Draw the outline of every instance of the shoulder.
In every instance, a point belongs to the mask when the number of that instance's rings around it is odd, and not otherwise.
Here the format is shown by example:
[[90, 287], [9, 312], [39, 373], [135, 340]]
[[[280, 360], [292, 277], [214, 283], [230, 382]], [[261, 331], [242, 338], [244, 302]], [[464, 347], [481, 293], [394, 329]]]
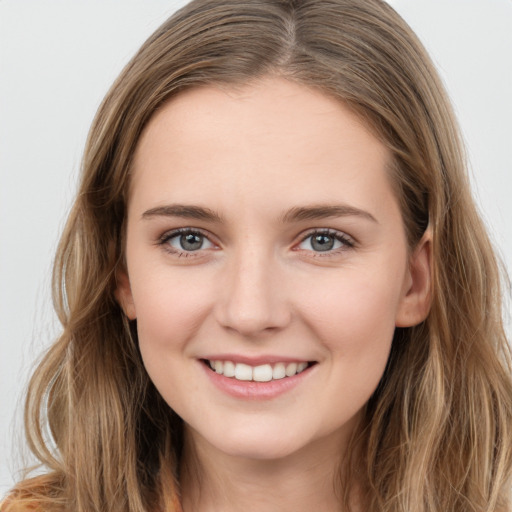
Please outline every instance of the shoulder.
[[14, 486], [0, 502], [0, 512], [62, 512], [64, 509], [59, 491], [62, 487], [59, 473], [46, 473], [22, 480]]
[[15, 498], [8, 496], [0, 502], [0, 512], [43, 512], [34, 501], [19, 500]]

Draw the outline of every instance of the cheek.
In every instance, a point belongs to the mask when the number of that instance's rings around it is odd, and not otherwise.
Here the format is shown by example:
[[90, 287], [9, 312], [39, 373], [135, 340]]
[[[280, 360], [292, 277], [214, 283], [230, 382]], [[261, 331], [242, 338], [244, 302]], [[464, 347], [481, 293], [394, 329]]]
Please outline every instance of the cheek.
[[309, 326], [316, 334], [333, 363], [333, 371], [344, 375], [344, 381], [355, 387], [370, 388], [378, 383], [387, 362], [395, 328], [395, 317], [401, 297], [401, 287], [402, 279], [398, 279], [399, 272], [360, 272], [355, 270], [340, 273], [339, 279], [334, 278], [322, 286], [309, 287], [317, 293], [300, 295], [305, 298], [300, 308], [305, 312], [304, 317]]
[[200, 272], [178, 272], [172, 273], [164, 267], [161, 272], [154, 268], [150, 272], [134, 274], [139, 276], [138, 280], [132, 283], [132, 289], [137, 317], [137, 325], [141, 350], [145, 359], [158, 358], [161, 351], [181, 350], [202, 325], [209, 309], [211, 291], [203, 284], [208, 281], [203, 279]]
[[360, 271], [356, 269], [352, 271], [340, 272], [339, 276], [328, 276], [327, 282], [319, 283], [309, 287], [309, 293], [297, 293], [304, 301], [302, 307], [303, 311], [309, 311], [311, 316], [317, 319], [315, 323], [319, 325], [329, 334], [342, 333], [348, 337], [361, 332], [376, 333], [383, 329], [389, 331], [394, 329], [395, 317], [402, 294], [402, 284], [403, 276], [388, 270], [381, 272], [377, 269], [373, 271]]
[[171, 276], [168, 269], [158, 273], [153, 270], [150, 274], [134, 283], [133, 290], [137, 315], [137, 327], [140, 351], [148, 375], [166, 402], [177, 411], [182, 412], [195, 405], [198, 389], [192, 366], [187, 363], [192, 356], [193, 340], [207, 315], [210, 291], [201, 286], [201, 281], [183, 273], [175, 273]]

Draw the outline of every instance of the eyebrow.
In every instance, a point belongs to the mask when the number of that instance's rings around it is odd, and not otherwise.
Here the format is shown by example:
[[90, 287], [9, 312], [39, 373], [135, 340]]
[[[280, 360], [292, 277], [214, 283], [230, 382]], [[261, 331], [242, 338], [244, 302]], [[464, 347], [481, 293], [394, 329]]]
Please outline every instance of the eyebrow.
[[[281, 218], [282, 223], [290, 223], [308, 220], [318, 220], [333, 217], [342, 217], [353, 216], [360, 217], [378, 223], [375, 217], [370, 213], [364, 210], [348, 205], [318, 205], [290, 208]], [[156, 216], [188, 218], [193, 219], [208, 221], [216, 223], [222, 223], [224, 219], [216, 212], [208, 208], [193, 205], [175, 204], [153, 207], [142, 214], [142, 219], [148, 219]]]
[[295, 207], [291, 209], [283, 215], [282, 220], [284, 223], [288, 223], [307, 220], [316, 220], [334, 217], [341, 217], [354, 216], [359, 217], [378, 223], [375, 217], [367, 211], [349, 205], [341, 204], [339, 205], [316, 205], [304, 207]]
[[189, 218], [193, 219], [202, 220], [218, 223], [222, 222], [222, 219], [220, 215], [211, 209], [192, 205], [173, 204], [169, 205], [161, 206], [149, 209], [142, 214], [142, 219], [148, 219], [156, 216], [175, 217]]

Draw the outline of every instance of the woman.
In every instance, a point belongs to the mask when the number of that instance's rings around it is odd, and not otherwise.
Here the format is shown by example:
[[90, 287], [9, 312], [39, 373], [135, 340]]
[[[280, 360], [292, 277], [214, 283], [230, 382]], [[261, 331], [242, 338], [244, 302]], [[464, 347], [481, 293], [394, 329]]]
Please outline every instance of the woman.
[[[84, 157], [82, 182], [56, 257], [53, 293], [64, 331], [33, 375], [25, 410], [30, 446], [46, 468], [46, 474], [20, 482], [3, 508], [53, 510], [285, 510], [422, 511], [509, 510], [508, 489], [511, 467], [511, 404], [510, 355], [502, 324], [499, 273], [493, 252], [471, 199], [459, 138], [448, 101], [427, 55], [408, 27], [386, 3], [378, 1], [200, 1], [192, 2], [167, 21], [143, 46], [110, 90], [93, 124]], [[43, 435], [46, 416], [53, 442]]]

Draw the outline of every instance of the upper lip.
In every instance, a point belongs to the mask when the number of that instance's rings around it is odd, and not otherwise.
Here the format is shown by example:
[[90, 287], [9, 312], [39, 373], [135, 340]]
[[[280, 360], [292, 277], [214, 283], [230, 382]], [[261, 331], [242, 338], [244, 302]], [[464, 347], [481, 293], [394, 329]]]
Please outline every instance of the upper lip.
[[312, 362], [312, 360], [299, 357], [295, 357], [275, 355], [267, 355], [251, 356], [235, 354], [217, 354], [213, 355], [209, 355], [201, 358], [201, 359], [213, 361], [230, 361], [234, 363], [240, 363], [252, 366], [257, 366], [266, 364], [289, 363]]

